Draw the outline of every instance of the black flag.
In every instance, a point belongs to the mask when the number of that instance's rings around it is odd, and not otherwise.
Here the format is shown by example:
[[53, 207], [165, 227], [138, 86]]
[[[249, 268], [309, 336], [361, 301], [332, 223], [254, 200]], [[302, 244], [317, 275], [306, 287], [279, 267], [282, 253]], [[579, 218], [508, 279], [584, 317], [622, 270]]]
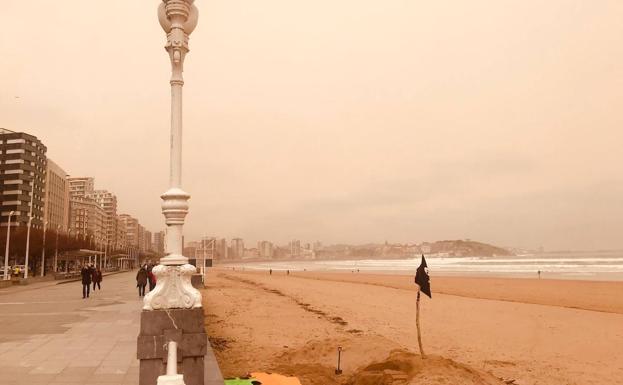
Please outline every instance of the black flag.
[[431, 298], [430, 279], [427, 270], [427, 264], [423, 254], [420, 266], [417, 269], [415, 279], [415, 283], [419, 285], [422, 292]]

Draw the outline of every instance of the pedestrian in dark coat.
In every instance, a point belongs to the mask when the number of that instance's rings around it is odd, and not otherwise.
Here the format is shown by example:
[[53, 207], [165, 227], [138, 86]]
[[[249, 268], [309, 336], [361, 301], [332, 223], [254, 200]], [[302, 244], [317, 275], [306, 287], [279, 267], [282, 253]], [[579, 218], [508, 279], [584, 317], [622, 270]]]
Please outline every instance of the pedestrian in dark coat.
[[101, 286], [102, 278], [103, 277], [102, 272], [98, 266], [93, 272], [93, 290], [94, 292], [96, 288], [96, 284], [99, 290], [101, 290]]
[[90, 291], [90, 286], [92, 279], [92, 274], [89, 268], [86, 265], [82, 267], [81, 272], [81, 278], [83, 289], [83, 299], [89, 297]]
[[153, 273], [153, 267], [152, 265], [148, 265], [147, 272], [148, 275], [149, 291], [151, 291], [155, 288], [156, 284], [156, 278], [154, 274]]
[[139, 270], [136, 276], [137, 285], [139, 292], [139, 296], [141, 297], [145, 295], [145, 287], [147, 284], [147, 271], [143, 265]]

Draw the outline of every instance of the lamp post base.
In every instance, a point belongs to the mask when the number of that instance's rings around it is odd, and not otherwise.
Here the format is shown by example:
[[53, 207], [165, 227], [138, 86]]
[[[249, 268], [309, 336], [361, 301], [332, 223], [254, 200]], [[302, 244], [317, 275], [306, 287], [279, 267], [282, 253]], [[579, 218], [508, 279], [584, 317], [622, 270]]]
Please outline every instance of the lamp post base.
[[202, 297], [199, 291], [192, 286], [191, 279], [192, 275], [196, 272], [196, 268], [188, 263], [183, 265], [159, 265], [154, 267], [152, 272], [156, 277], [156, 287], [145, 296], [143, 310], [176, 309], [188, 309], [201, 308]]
[[186, 385], [183, 379], [183, 375], [165, 375], [163, 376], [159, 376], [157, 380], [157, 385]]
[[[187, 385], [206, 385], [206, 379], [210, 373], [206, 373], [206, 356], [209, 351], [209, 343], [204, 327], [204, 314], [202, 308], [194, 309], [167, 309], [141, 312], [140, 330], [137, 342], [137, 357], [140, 361], [139, 374], [139, 385], [152, 385], [161, 383], [159, 377], [165, 376], [163, 381], [170, 380], [178, 382], [162, 382], [166, 384], [179, 384], [179, 380], [183, 375], [183, 382]], [[166, 371], [168, 362], [168, 352], [166, 348], [170, 341], [176, 342], [177, 348], [176, 356], [178, 377], [174, 378], [166, 378]]]

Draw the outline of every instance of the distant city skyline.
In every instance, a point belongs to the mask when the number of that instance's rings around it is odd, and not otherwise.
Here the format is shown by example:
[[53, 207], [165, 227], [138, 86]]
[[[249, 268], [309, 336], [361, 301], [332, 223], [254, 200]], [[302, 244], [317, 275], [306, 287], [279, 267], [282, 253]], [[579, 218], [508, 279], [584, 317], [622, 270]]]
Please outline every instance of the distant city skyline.
[[[469, 238], [501, 246], [555, 249], [621, 249], [623, 221], [623, 129], [623, 88], [619, 83], [623, 76], [623, 3], [617, 0], [496, 3], [482, 0], [452, 3], [347, 0], [339, 2], [213, 2], [202, 12], [185, 67], [184, 189], [192, 195], [185, 230], [186, 239], [198, 239], [206, 233], [229, 239], [239, 237], [251, 244], [267, 239], [282, 244], [294, 239], [332, 243], [402, 242]], [[0, 62], [0, 127], [37, 136], [48, 148], [48, 156], [74, 176], [91, 176], [119, 198], [118, 212], [131, 213], [153, 232], [164, 229], [159, 196], [168, 188], [169, 136], [169, 60], [163, 52], [160, 26], [155, 22], [153, 4], [120, 0], [93, 2], [74, 0], [59, 2], [4, 0], [5, 29], [20, 31], [20, 38], [0, 37], [0, 49], [8, 59]], [[132, 27], [132, 33], [109, 27], [111, 21]]]

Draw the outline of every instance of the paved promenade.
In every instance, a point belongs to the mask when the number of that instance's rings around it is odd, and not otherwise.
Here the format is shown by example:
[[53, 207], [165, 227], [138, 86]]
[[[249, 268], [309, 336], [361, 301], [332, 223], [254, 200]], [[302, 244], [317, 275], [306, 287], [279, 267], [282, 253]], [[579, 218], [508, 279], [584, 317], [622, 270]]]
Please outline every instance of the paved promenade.
[[136, 357], [136, 346], [142, 302], [135, 287], [135, 272], [127, 272], [104, 277], [101, 291], [97, 290], [87, 299], [82, 299], [81, 282], [75, 282], [57, 285], [52, 283], [41, 283], [26, 287], [4, 289], [0, 290], [0, 385], [33, 384], [65, 385], [76, 384], [107, 384], [138, 385], [138, 361]]

